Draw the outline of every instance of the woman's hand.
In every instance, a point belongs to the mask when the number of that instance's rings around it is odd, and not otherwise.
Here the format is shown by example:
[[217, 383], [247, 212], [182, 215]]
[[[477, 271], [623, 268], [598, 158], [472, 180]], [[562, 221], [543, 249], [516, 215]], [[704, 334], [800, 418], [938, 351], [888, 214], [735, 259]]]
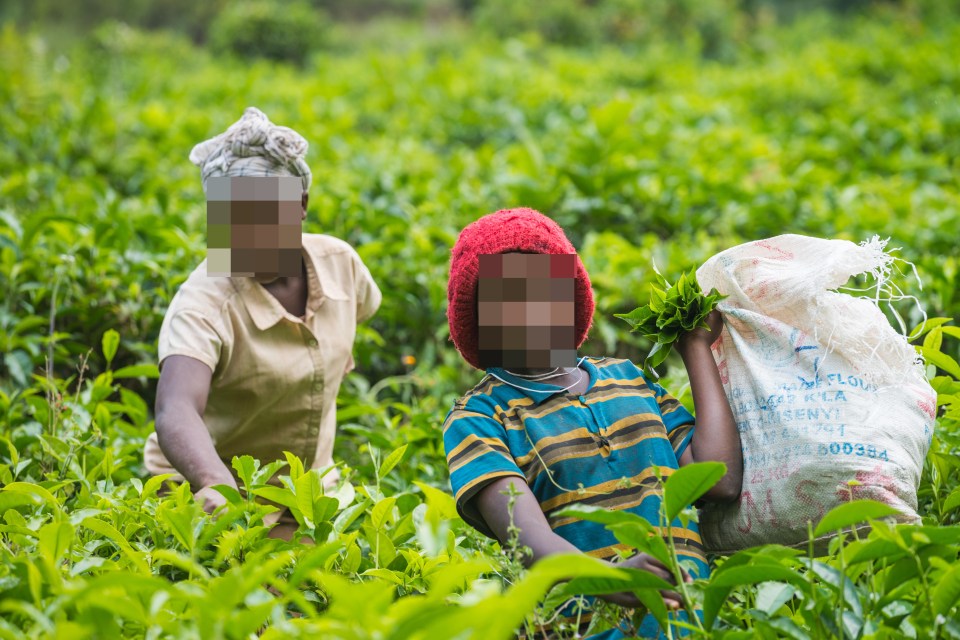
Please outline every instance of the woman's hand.
[[195, 501], [201, 504], [205, 512], [213, 514], [217, 509], [226, 504], [226, 498], [212, 486], [205, 486], [194, 494]]
[[[611, 565], [617, 568], [628, 568], [646, 571], [671, 584], [676, 584], [676, 580], [668, 568], [658, 560], [645, 553], [639, 553], [621, 562]], [[630, 608], [634, 608], [643, 605], [632, 592], [620, 592], [612, 594], [597, 596], [614, 604]], [[660, 592], [667, 608], [677, 610], [683, 607], [682, 597], [677, 592], [664, 590]], [[693, 581], [688, 574], [681, 569], [685, 582]]]

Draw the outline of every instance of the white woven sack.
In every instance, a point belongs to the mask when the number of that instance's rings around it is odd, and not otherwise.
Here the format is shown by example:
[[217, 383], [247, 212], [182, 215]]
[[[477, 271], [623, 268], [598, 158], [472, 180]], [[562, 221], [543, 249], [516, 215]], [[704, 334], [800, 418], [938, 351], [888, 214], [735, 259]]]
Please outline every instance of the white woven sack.
[[796, 545], [807, 542], [808, 520], [815, 525], [825, 513], [842, 502], [867, 498], [887, 503], [900, 511], [902, 521], [918, 521], [916, 492], [934, 425], [936, 394], [926, 380], [914, 349], [892, 328], [873, 300], [834, 291], [856, 274], [870, 273], [882, 281], [894, 259], [882, 249], [885, 243], [877, 240], [862, 244], [792, 235], [783, 235], [734, 247], [711, 258], [696, 273], [704, 292], [714, 288], [729, 297], [719, 304], [725, 327], [714, 353], [741, 437], [744, 459], [744, 474], [741, 498], [731, 505], [708, 505], [701, 514], [701, 533], [709, 550], [728, 552], [765, 543]]

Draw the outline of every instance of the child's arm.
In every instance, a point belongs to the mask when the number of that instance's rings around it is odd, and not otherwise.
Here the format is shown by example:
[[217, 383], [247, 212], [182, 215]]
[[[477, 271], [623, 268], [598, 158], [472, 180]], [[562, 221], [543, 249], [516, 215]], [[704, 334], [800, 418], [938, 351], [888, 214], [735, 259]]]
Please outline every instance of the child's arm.
[[713, 311], [707, 320], [711, 330], [697, 329], [683, 336], [677, 344], [677, 350], [682, 358], [688, 373], [696, 414], [696, 424], [691, 441], [679, 460], [680, 467], [692, 462], [717, 461], [725, 463], [727, 467], [726, 475], [703, 496], [712, 501], [733, 501], [739, 497], [742, 484], [743, 462], [740, 438], [734, 418], [723, 388], [718, 370], [710, 348], [722, 332], [722, 320], [719, 312]]
[[[513, 485], [516, 498], [512, 507], [513, 524], [518, 530], [518, 547], [528, 547], [533, 554], [523, 556], [523, 562], [528, 567], [544, 557], [560, 553], [581, 553], [573, 544], [553, 532], [535, 496], [522, 478], [513, 476], [498, 478], [479, 491], [474, 499], [479, 512], [503, 546], [510, 538], [511, 513], [509, 487]], [[641, 553], [612, 566], [645, 570], [671, 583], [675, 582], [669, 570], [657, 560], [645, 554]], [[632, 593], [624, 592], [599, 597], [622, 606], [636, 607], [641, 605]], [[667, 606], [678, 610], [682, 604], [680, 594], [663, 590], [662, 595]]]

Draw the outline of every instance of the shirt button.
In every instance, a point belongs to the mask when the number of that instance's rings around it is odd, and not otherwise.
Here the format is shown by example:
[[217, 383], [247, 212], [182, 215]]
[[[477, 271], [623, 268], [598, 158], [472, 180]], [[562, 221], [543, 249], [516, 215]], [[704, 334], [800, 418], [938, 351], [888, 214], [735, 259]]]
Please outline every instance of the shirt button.
[[310, 339], [308, 343], [310, 347], [316, 347], [318, 343], [317, 340], [313, 339]]
[[585, 396], [581, 395], [577, 397], [580, 402], [585, 404]]

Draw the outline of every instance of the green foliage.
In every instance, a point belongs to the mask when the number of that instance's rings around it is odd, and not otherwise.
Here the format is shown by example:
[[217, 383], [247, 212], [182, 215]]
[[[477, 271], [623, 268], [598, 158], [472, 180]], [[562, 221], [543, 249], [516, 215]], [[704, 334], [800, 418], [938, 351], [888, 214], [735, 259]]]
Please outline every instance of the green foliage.
[[207, 0], [201, 3], [190, 0], [165, 0], [161, 3], [150, 0], [90, 0], [80, 3], [65, 3], [54, 0], [9, 0], [0, 7], [0, 22], [11, 20], [29, 24], [60, 25], [68, 24], [74, 29], [91, 29], [106, 21], [117, 21], [143, 28], [157, 29], [161, 28], [179, 31], [198, 41], [203, 40], [211, 22], [218, 12], [227, 4], [227, 0]]
[[513, 2], [509, 0], [481, 0], [473, 13], [474, 20], [480, 29], [485, 30], [501, 38], [518, 37], [527, 32], [539, 33], [546, 41], [564, 45], [577, 46], [595, 42], [599, 35], [597, 20], [591, 12], [585, 8], [580, 0], [545, 0], [535, 3]]
[[597, 18], [604, 36], [611, 41], [625, 44], [646, 46], [679, 41], [683, 42], [706, 58], [721, 59], [733, 59], [736, 55], [737, 45], [743, 41], [750, 15], [743, 2], [727, 0], [604, 0], [597, 5]]
[[[685, 626], [696, 637], [737, 637], [736, 628], [770, 637], [838, 637], [842, 638], [885, 637], [903, 632], [913, 637], [951, 637], [959, 631], [957, 556], [960, 551], [960, 528], [886, 524], [874, 519], [890, 514], [890, 506], [872, 501], [857, 501], [838, 506], [824, 516], [821, 527], [810, 533], [810, 553], [805, 556], [795, 549], [772, 545], [746, 550], [724, 559], [708, 579], [698, 579], [681, 589], [687, 602], [703, 612], [703, 620], [690, 627], [667, 618], [665, 610], [656, 614], [664, 626]], [[586, 507], [570, 507], [562, 513], [606, 524], [616, 533], [618, 539], [661, 560], [677, 576], [680, 569], [671, 541], [664, 545], [649, 523], [633, 515]], [[566, 585], [567, 593], [608, 593], [625, 590], [633, 591], [644, 603], [655, 603], [654, 594], [665, 585], [648, 576], [641, 579], [592, 580], [577, 578]], [[812, 552], [814, 538], [824, 531], [844, 528], [870, 519], [872, 527], [867, 538], [838, 536], [831, 543], [831, 555], [817, 559]], [[718, 480], [717, 470], [694, 464], [679, 471], [689, 470], [683, 484], [694, 478]], [[651, 612], [662, 608], [662, 604], [651, 607]]]
[[[307, 470], [293, 454], [266, 466], [248, 456], [233, 459], [242, 491], [222, 488], [228, 504], [212, 517], [204, 513], [185, 484], [168, 490], [163, 476], [144, 480], [134, 473], [148, 422], [139, 397], [120, 387], [109, 367], [94, 379], [81, 375], [71, 381], [39, 377], [18, 397], [0, 396], [0, 410], [10, 425], [0, 439], [0, 632], [10, 638], [27, 629], [31, 634], [70, 633], [73, 638], [108, 634], [118, 637], [234, 637], [431, 638], [455, 630], [464, 637], [509, 638], [517, 627], [536, 629], [553, 616], [550, 607], [574, 596], [630, 591], [646, 606], [628, 623], [637, 624], [648, 610], [667, 628], [685, 628], [697, 637], [725, 637], [739, 632], [777, 637], [950, 637], [958, 631], [959, 478], [960, 381], [946, 376], [933, 377], [943, 407], [921, 498], [925, 525], [892, 525], [878, 519], [890, 514], [889, 506], [869, 501], [849, 502], [828, 513], [811, 533], [809, 554], [771, 544], [723, 558], [711, 576], [678, 585], [692, 614], [692, 626], [669, 614], [658, 593], [670, 585], [648, 573], [605, 565], [584, 556], [557, 556], [524, 571], [458, 518], [451, 495], [419, 479], [420, 468], [405, 464], [412, 448], [405, 444], [384, 454], [370, 447], [368, 470], [344, 468], [345, 479], [332, 491], [323, 491], [322, 470]], [[669, 524], [695, 515], [688, 507], [725, 474], [722, 463], [698, 463], [674, 471], [664, 480], [660, 523], [651, 523], [633, 514], [574, 504], [558, 514], [602, 522], [622, 543], [663, 561], [679, 582], [683, 570]], [[259, 497], [289, 508], [297, 523], [292, 543], [271, 538], [263, 519], [277, 507], [261, 504]], [[812, 541], [823, 533], [843, 530], [869, 519], [870, 532], [838, 533], [825, 557], [814, 557]], [[107, 361], [121, 357], [113, 331], [101, 339]], [[596, 616], [596, 631], [623, 615], [615, 607]], [[951, 325], [932, 318], [929, 329], [912, 334], [918, 339]], [[420, 464], [443, 465], [441, 455], [420, 452]], [[560, 637], [572, 637], [573, 630], [560, 627]], [[280, 485], [266, 484], [279, 471]], [[411, 422], [421, 417], [409, 406]]]
[[418, 18], [431, 11], [437, 11], [442, 13], [455, 11], [455, 0], [312, 0], [312, 4], [323, 11], [331, 14], [334, 18], [346, 20], [363, 20], [372, 18], [376, 16], [404, 16]]
[[[593, 281], [599, 313], [584, 352], [641, 357], [655, 342], [622, 327], [612, 314], [639, 307], [645, 284], [661, 284], [650, 263], [687, 271], [727, 246], [787, 231], [858, 240], [877, 234], [891, 237], [925, 282], [920, 299], [932, 318], [912, 335], [937, 393], [937, 424], [919, 490], [919, 525], [884, 523], [838, 535], [823, 558], [773, 545], [716, 559], [713, 575], [682, 587], [689, 604], [704, 611], [702, 637], [956, 638], [960, 509], [960, 334], [951, 319], [960, 316], [960, 224], [956, 158], [960, 156], [957, 61], [960, 30], [951, 15], [924, 24], [917, 1], [899, 13], [833, 22], [814, 15], [787, 29], [760, 28], [743, 42], [737, 15], [722, 30], [729, 66], [702, 61], [707, 40], [687, 15], [662, 40], [641, 50], [552, 48], [527, 37], [499, 43], [462, 37], [352, 44], [326, 59], [308, 58], [303, 67], [216, 57], [180, 38], [107, 23], [74, 47], [7, 27], [0, 35], [0, 352], [0, 637], [357, 638], [509, 637], [517, 625], [533, 636], [555, 614], [551, 607], [574, 595], [632, 590], [664, 624], [679, 628], [663, 606], [658, 578], [581, 559], [558, 558], [529, 571], [460, 520], [448, 488], [439, 423], [455, 397], [477, 380], [448, 343], [444, 312], [449, 251], [458, 230], [481, 214], [506, 206], [534, 205], [559, 220], [579, 249]], [[241, 492], [220, 488], [228, 503], [215, 517], [203, 513], [185, 485], [171, 489], [142, 470], [142, 442], [151, 430], [156, 337], [173, 293], [204, 256], [204, 207], [198, 172], [185, 158], [193, 144], [223, 130], [251, 103], [307, 136], [315, 177], [305, 231], [329, 233], [355, 245], [386, 295], [379, 314], [357, 334], [357, 371], [346, 378], [338, 402], [337, 460], [344, 480], [332, 492], [293, 455], [278, 463], [237, 458]], [[652, 524], [626, 514], [572, 507], [570, 513], [605, 523], [622, 542], [661, 559], [676, 577], [682, 569], [664, 523], [696, 516], [688, 507], [718, 473], [708, 467], [688, 467], [666, 479], [663, 520]], [[290, 508], [297, 530], [291, 543], [269, 537], [267, 500]], [[843, 530], [880, 511], [846, 505], [827, 516], [820, 529]], [[682, 399], [683, 370], [668, 358], [661, 367]], [[637, 22], [622, 28], [644, 43], [660, 26]], [[623, 614], [611, 604], [593, 623], [597, 631]], [[596, 3], [632, 18], [630, 1]], [[677, 11], [701, 11], [695, 3], [674, 3]], [[560, 625], [555, 635], [573, 638], [575, 630]]]
[[631, 325], [632, 331], [655, 343], [644, 361], [644, 368], [649, 374], [666, 359], [674, 345], [684, 334], [699, 328], [709, 328], [705, 319], [716, 307], [717, 303], [725, 297], [713, 290], [708, 294], [704, 294], [698, 283], [694, 272], [685, 273], [672, 285], [657, 271], [657, 284], [651, 284], [650, 302], [626, 314], [614, 314]]
[[836, 507], [823, 517], [814, 530], [814, 536], [819, 536], [841, 530], [870, 518], [870, 519], [896, 515], [897, 511], [888, 505], [870, 500], [854, 500]]
[[681, 42], [708, 58], [732, 58], [743, 34], [748, 15], [742, 10], [741, 3], [731, 0], [602, 0], [595, 2], [580, 0], [550, 0], [534, 3], [511, 2], [507, 0], [479, 0], [472, 14], [477, 27], [502, 38], [522, 36], [525, 32], [539, 33], [546, 41], [569, 46], [579, 46], [604, 42], [644, 46]]
[[[597, 292], [598, 315], [585, 352], [640, 358], [653, 344], [620, 331], [611, 315], [638, 307], [654, 262], [685, 271], [732, 244], [788, 231], [857, 240], [877, 234], [890, 237], [918, 266], [930, 315], [960, 316], [960, 274], [951, 239], [960, 236], [959, 202], [950, 158], [960, 157], [960, 125], [952, 108], [957, 81], [949, 51], [960, 43], [955, 27], [915, 36], [912, 26], [852, 22], [842, 39], [802, 25], [771, 38], [811, 42], [723, 69], [694, 62], [681, 48], [638, 57], [609, 49], [586, 54], [513, 43], [463, 45], [462, 38], [433, 50], [369, 48], [302, 71], [265, 63], [251, 65], [212, 57], [182, 42], [111, 24], [85, 46], [58, 53], [40, 39], [3, 30], [1, 124], [9, 139], [0, 152], [0, 272], [6, 277], [0, 304], [1, 378], [25, 384], [52, 347], [54, 368], [63, 373], [111, 326], [123, 337], [120, 366], [152, 360], [163, 313], [178, 286], [205, 254], [203, 200], [197, 169], [185, 159], [192, 145], [226, 128], [249, 104], [259, 105], [277, 122], [297, 127], [311, 142], [309, 161], [316, 175], [305, 230], [342, 237], [356, 246], [387, 295], [380, 313], [362, 333], [356, 360], [374, 380], [396, 375], [434, 376], [439, 406], [461, 389], [469, 371], [448, 344], [443, 308], [449, 255], [437, 248], [451, 246], [460, 228], [483, 213], [520, 203], [546, 210], [565, 227], [583, 257]], [[396, 378], [376, 391], [410, 403], [416, 386], [411, 378]], [[50, 307], [56, 307], [55, 340], [47, 341]], [[404, 356], [414, 356], [417, 366], [402, 365]]]
[[323, 42], [325, 31], [324, 17], [306, 2], [277, 2], [273, 0], [244, 0], [230, 4], [215, 18], [210, 29], [210, 44], [215, 51], [228, 52], [247, 58], [259, 57], [302, 64]]

